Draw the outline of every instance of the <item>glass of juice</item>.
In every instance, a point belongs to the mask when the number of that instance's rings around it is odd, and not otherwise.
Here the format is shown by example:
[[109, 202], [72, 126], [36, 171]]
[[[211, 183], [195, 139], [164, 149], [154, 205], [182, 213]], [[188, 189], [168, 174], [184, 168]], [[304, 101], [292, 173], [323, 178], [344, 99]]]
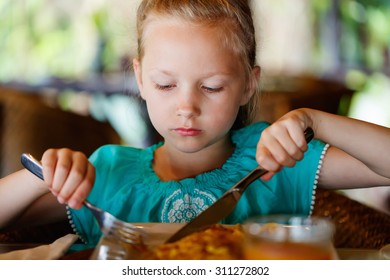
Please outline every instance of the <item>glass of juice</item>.
[[386, 260], [390, 260], [390, 244], [383, 246], [380, 250], [379, 252], [381, 257]]
[[284, 215], [267, 215], [248, 219], [243, 226], [245, 234], [244, 250], [244, 256], [246, 259], [281, 260], [320, 260], [337, 259], [337, 255], [333, 245], [334, 224], [328, 219], [320, 217], [316, 217]]

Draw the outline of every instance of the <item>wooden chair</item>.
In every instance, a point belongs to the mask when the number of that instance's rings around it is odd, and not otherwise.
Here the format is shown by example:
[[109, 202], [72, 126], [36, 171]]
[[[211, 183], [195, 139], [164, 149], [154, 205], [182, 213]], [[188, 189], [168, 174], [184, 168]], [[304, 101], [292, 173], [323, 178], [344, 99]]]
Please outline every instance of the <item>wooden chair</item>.
[[[264, 78], [261, 100], [257, 120], [264, 120], [272, 123], [291, 110], [304, 107], [307, 107], [337, 114], [345, 114], [349, 107], [350, 100], [354, 92], [341, 83], [334, 81], [317, 79], [313, 77], [305, 76], [294, 77], [292, 76], [272, 76]], [[339, 108], [342, 101], [343, 103], [343, 108]]]
[[0, 127], [0, 176], [2, 177], [22, 168], [20, 161], [20, 157], [23, 152], [28, 152], [39, 159], [47, 148], [59, 148], [66, 147], [84, 152], [88, 156], [99, 147], [105, 144], [115, 144], [120, 143], [120, 137], [109, 123], [105, 123], [95, 120], [88, 116], [84, 116], [69, 112], [64, 111], [59, 108], [50, 107], [43, 102], [38, 94], [28, 94], [0, 88], [0, 112], [1, 116]]
[[334, 237], [334, 243], [336, 248], [355, 248], [378, 249], [387, 244], [390, 244], [390, 216], [349, 198], [335, 191], [330, 191], [318, 190], [317, 192], [313, 215], [318, 216], [326, 217], [332, 220], [337, 228]]

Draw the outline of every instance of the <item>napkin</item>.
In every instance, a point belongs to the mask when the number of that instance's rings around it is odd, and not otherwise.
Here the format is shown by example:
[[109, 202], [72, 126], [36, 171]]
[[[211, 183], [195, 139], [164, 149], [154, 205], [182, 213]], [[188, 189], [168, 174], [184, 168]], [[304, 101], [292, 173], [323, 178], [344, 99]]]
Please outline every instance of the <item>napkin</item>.
[[17, 250], [1, 254], [0, 255], [0, 260], [52, 260], [61, 258], [67, 251], [72, 244], [78, 239], [77, 235], [73, 234], [68, 234], [58, 239], [52, 243], [47, 245], [41, 245], [33, 248], [27, 249]]

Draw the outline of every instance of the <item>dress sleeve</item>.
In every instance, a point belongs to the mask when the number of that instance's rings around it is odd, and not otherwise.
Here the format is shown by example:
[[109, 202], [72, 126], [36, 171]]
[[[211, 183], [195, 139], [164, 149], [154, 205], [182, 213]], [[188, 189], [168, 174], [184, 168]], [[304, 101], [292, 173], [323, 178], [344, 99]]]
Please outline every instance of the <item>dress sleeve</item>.
[[[226, 219], [225, 223], [241, 223], [247, 218], [251, 216], [273, 214], [288, 214], [307, 215], [311, 213], [315, 196], [315, 189], [316, 189], [323, 158], [327, 147], [323, 142], [314, 139], [308, 145], [308, 149], [305, 153], [304, 158], [291, 168], [285, 167], [279, 172], [274, 175], [271, 180], [265, 181], [259, 179], [253, 182], [240, 200], [234, 212]], [[229, 176], [237, 182], [252, 170], [258, 166], [256, 159], [256, 147], [262, 132], [270, 124], [259, 122], [238, 131], [233, 134], [233, 141], [239, 150], [238, 156], [232, 158], [229, 168]]]
[[[96, 176], [94, 185], [90, 193], [87, 198], [87, 200], [97, 206], [104, 208], [104, 198], [110, 197], [108, 193], [111, 188], [106, 186], [110, 179], [108, 177], [112, 174], [111, 170], [115, 168], [111, 163], [110, 158], [114, 157], [114, 153], [116, 153], [116, 147], [113, 145], [107, 145], [99, 148], [90, 156], [89, 160], [96, 169]], [[74, 231], [85, 244], [90, 245], [96, 245], [101, 237], [101, 232], [95, 219], [90, 210], [83, 206], [80, 210], [74, 209], [68, 207], [68, 217], [71, 225]]]
[[285, 199], [292, 209], [296, 209], [296, 213], [310, 214], [313, 212], [316, 190], [324, 156], [329, 146], [318, 140], [312, 140], [308, 145], [309, 147], [307, 151], [306, 151], [302, 160], [297, 162], [295, 166], [291, 168], [284, 168], [281, 176], [285, 176], [284, 181], [287, 182], [290, 189], [286, 189], [285, 192], [289, 196]]

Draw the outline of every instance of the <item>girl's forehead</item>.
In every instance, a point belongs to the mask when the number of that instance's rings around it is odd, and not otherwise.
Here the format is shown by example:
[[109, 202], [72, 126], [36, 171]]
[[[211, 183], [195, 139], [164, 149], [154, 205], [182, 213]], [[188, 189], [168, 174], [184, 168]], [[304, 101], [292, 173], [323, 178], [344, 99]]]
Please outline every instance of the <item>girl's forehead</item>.
[[178, 16], [168, 15], [149, 15], [145, 21], [144, 26], [143, 35], [142, 33], [143, 38], [147, 37], [149, 30], [158, 27], [162, 26], [171, 27], [178, 27], [190, 29], [203, 29], [218, 30], [222, 30], [222, 29], [226, 30], [226, 24], [224, 24], [225, 21], [200, 20], [196, 21], [184, 18]]
[[180, 47], [190, 49], [197, 48], [201, 48], [206, 50], [215, 49], [232, 52], [232, 50], [228, 44], [221, 44], [223, 36], [221, 31], [218, 27], [202, 24], [197, 24], [186, 21], [174, 20], [169, 19], [169, 20], [150, 22], [148, 27], [145, 31], [143, 38], [143, 46], [144, 50], [152, 48], [153, 49], [158, 49], [165, 45], [169, 45], [173, 48]]
[[167, 60], [176, 61], [178, 60], [185, 61], [196, 56], [199, 60], [199, 64], [206, 59], [209, 63], [204, 63], [210, 66], [219, 65], [218, 69], [225, 68], [229, 73], [236, 70], [242, 71], [245, 64], [240, 53], [234, 46], [238, 46], [232, 40], [233, 36], [228, 35], [233, 31], [221, 23], [212, 23], [212, 21], [196, 22], [178, 17], [170, 16], [152, 16], [147, 18], [144, 27], [141, 45], [142, 53], [139, 60], [146, 63], [145, 59], [150, 63], [154, 65], [158, 62], [166, 63]]
[[[141, 59], [146, 69], [152, 69], [156, 68], [163, 69], [171, 69], [171, 73], [188, 71], [181, 69], [190, 67], [194, 73], [221, 73], [230, 74], [238, 71], [242, 72], [242, 62], [232, 49], [221, 44], [217, 30], [208, 26], [174, 21], [154, 22], [150, 22], [149, 31], [148, 29], [143, 43], [144, 53]], [[232, 59], [234, 55], [238, 59]]]
[[[156, 37], [163, 43], [168, 40], [173, 41], [182, 40], [184, 36], [190, 41], [194, 41], [194, 38], [198, 38], [202, 41], [207, 41], [204, 43], [211, 45], [216, 41], [218, 42], [217, 47], [220, 49], [224, 48], [226, 50], [233, 51], [233, 46], [237, 45], [232, 40], [232, 29], [226, 24], [218, 23], [210, 21], [203, 21], [193, 22], [195, 21], [173, 16], [151, 16], [146, 19], [141, 40], [141, 47], [145, 52], [145, 47], [152, 41], [156, 44]], [[198, 44], [194, 44], [193, 48]]]

